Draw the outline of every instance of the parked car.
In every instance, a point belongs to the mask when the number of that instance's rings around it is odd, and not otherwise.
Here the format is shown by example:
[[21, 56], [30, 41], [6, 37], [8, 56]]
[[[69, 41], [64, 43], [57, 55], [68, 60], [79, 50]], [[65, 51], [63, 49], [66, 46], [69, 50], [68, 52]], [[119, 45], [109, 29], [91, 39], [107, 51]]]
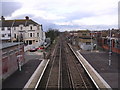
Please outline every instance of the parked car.
[[33, 52], [37, 51], [37, 48], [33, 47], [28, 51]]
[[44, 50], [44, 47], [43, 46], [39, 46], [41, 47], [37, 48], [37, 51], [41, 51], [40, 52]]

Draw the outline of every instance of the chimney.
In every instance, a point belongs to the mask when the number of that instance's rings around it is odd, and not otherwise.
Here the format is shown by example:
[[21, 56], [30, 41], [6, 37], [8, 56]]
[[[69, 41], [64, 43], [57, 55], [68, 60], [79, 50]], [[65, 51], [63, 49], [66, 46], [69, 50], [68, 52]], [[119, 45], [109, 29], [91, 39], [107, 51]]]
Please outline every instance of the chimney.
[[27, 19], [25, 20], [29, 20], [29, 17], [28, 16], [24, 17]]
[[4, 16], [1, 16], [1, 20], [5, 20]]

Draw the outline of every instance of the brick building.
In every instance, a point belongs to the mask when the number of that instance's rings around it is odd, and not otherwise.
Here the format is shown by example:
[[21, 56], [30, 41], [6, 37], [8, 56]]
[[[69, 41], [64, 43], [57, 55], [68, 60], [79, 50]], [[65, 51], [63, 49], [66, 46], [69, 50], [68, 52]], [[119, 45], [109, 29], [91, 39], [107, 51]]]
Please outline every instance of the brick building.
[[2, 67], [0, 68], [2, 71], [2, 73], [0, 73], [0, 77], [2, 74], [2, 78], [3, 80], [7, 78], [8, 77], [18, 69], [21, 68], [18, 66], [22, 65], [21, 66], [25, 63], [24, 54], [24, 48], [23, 43], [2, 43], [1, 46], [2, 44], [2, 48], [0, 48], [1, 51], [2, 49], [2, 60], [1, 58], [2, 62], [1, 60], [2, 64]]

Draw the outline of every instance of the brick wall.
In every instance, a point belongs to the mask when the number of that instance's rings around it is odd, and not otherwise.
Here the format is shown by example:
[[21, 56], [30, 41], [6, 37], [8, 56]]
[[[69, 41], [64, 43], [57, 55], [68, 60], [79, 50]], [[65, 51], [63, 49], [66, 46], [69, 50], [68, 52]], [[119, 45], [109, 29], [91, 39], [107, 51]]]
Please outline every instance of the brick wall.
[[[25, 61], [24, 56], [24, 49], [23, 45], [18, 45], [20, 46], [16, 45], [15, 46], [9, 47], [2, 50], [2, 78], [5, 79], [15, 72], [18, 68], [18, 58], [17, 57], [19, 54], [23, 57], [19, 58], [22, 59], [20, 61], [22, 62], [22, 66], [23, 65]], [[18, 49], [19, 46], [20, 49]]]

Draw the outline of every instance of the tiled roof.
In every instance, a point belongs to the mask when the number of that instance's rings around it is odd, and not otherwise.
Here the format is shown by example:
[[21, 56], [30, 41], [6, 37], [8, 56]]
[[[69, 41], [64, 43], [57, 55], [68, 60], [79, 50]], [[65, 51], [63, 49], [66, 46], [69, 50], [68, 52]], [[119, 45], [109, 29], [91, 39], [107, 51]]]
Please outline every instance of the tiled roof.
[[14, 20], [4, 20], [0, 21], [0, 27], [12, 27], [13, 24], [13, 27], [16, 27], [22, 24], [22, 25], [27, 26], [30, 24], [36, 25], [40, 25], [39, 24], [30, 19], [29, 20], [23, 19], [16, 20], [18, 19]]

